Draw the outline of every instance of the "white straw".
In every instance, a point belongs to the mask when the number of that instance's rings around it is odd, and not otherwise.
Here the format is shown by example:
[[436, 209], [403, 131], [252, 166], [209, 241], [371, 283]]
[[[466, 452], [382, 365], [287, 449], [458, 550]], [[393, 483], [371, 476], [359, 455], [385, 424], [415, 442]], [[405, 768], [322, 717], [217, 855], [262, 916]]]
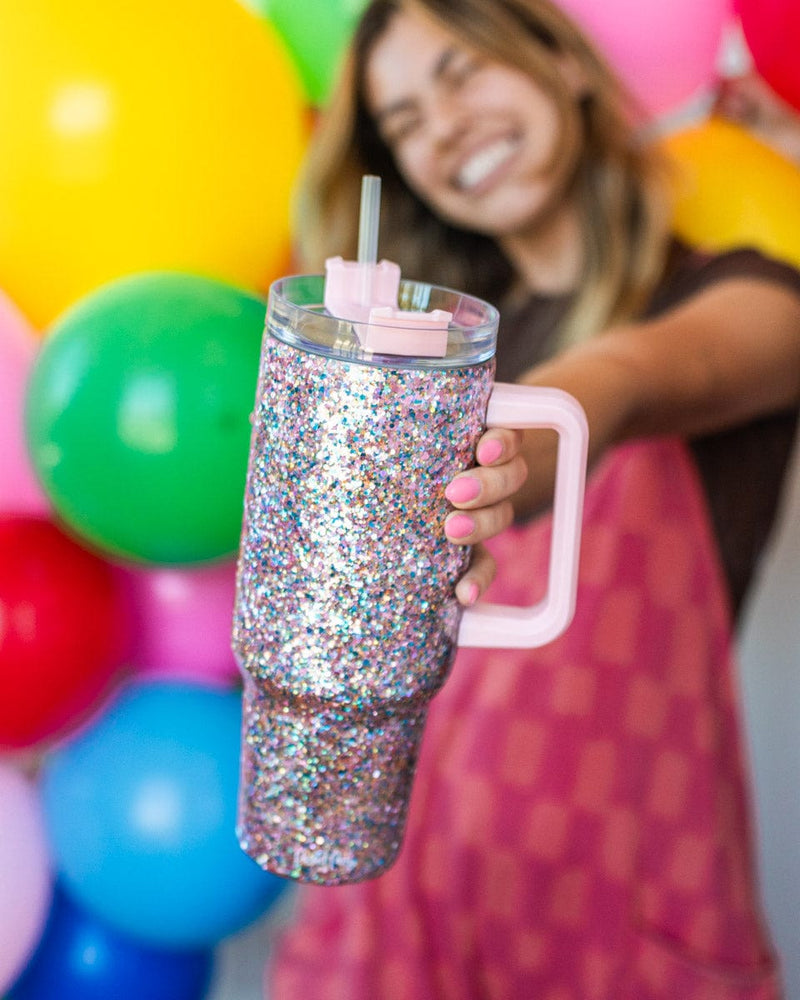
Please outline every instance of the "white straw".
[[379, 176], [369, 175], [364, 175], [362, 181], [359, 226], [358, 251], [358, 264], [375, 264], [377, 260], [378, 240], [380, 213], [380, 202], [381, 180]]

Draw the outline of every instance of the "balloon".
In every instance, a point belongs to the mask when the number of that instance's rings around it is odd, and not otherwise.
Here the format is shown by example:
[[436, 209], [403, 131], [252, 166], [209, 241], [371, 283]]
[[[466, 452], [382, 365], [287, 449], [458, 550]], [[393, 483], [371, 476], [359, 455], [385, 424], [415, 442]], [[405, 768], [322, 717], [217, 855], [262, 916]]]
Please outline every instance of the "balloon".
[[580, 25], [625, 83], [647, 113], [657, 116], [681, 106], [702, 91], [715, 85], [717, 76], [717, 61], [724, 30], [730, 17], [730, 0], [670, 0], [607, 0], [601, 4], [593, 0], [559, 0], [558, 5]]
[[37, 352], [39, 343], [33, 328], [7, 296], [0, 292], [0, 510], [16, 510], [30, 512], [47, 513], [48, 504], [36, 480], [28, 457], [23, 425], [23, 399], [28, 377]]
[[4, 991], [21, 971], [40, 938], [52, 896], [50, 866], [38, 794], [35, 787], [21, 774], [0, 760], [0, 992]]
[[132, 276], [112, 282], [83, 299], [62, 316], [45, 342], [30, 377], [27, 399], [30, 454], [37, 473], [56, 510], [77, 533], [110, 554], [155, 563], [184, 564], [232, 554], [238, 546], [250, 431], [249, 415], [253, 406], [265, 309], [263, 301], [232, 286], [197, 276], [166, 272]]
[[747, 44], [757, 70], [776, 92], [796, 108], [800, 108], [800, 65], [797, 54], [800, 47], [800, 7], [795, 0], [736, 0], [735, 4]]
[[253, 289], [263, 289], [286, 268], [290, 246], [289, 198], [309, 132], [309, 116], [299, 79], [274, 28], [232, 0], [144, 0], [123, 4], [78, 0], [0, 1], [0, 133], [4, 138], [0, 169], [0, 284], [40, 329], [72, 303], [115, 277], [147, 270], [178, 270], [202, 273]]
[[55, 524], [43, 517], [0, 515], [0, 714], [0, 747], [28, 747], [77, 724], [108, 688], [127, 651], [128, 623], [124, 598], [109, 564], [65, 535]]
[[213, 953], [210, 949], [170, 950], [150, 947], [116, 930], [77, 904], [57, 885], [52, 908], [44, 933], [35, 954], [10, 993], [8, 1000], [131, 1000], [202, 1000], [207, 994], [213, 968]]
[[677, 233], [689, 242], [717, 250], [743, 245], [750, 245], [795, 265], [800, 265], [800, 170], [786, 159], [760, 142], [744, 129], [726, 121], [712, 119], [703, 124], [672, 135], [665, 140], [666, 149], [676, 162], [678, 170], [675, 226]]
[[89, 910], [129, 935], [162, 947], [205, 947], [230, 935], [264, 914], [288, 883], [264, 871], [240, 849], [235, 834], [241, 713], [240, 694], [194, 685], [139, 680], [120, 692], [115, 704], [73, 742], [51, 756], [45, 766], [42, 784], [46, 821], [57, 869], [69, 893]]
[[229, 685], [239, 680], [240, 675], [231, 647], [231, 634], [235, 588], [236, 562], [229, 562], [192, 569], [131, 567], [122, 570], [135, 616], [134, 642], [130, 661], [140, 675], [190, 680]]
[[341, 58], [367, 0], [304, 0], [300, 3], [295, 0], [244, 0], [248, 4], [267, 17], [284, 41], [299, 73], [307, 97], [312, 104], [319, 105], [326, 101]]

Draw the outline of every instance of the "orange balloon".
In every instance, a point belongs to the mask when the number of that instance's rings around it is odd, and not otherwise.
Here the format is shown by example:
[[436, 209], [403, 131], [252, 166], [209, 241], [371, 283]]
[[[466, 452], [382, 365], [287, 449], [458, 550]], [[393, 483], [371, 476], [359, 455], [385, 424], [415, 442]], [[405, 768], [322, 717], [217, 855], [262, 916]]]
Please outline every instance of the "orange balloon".
[[0, 0], [0, 136], [0, 284], [38, 328], [46, 325], [68, 305], [109, 280], [133, 272], [159, 269], [193, 271], [259, 291], [287, 267], [290, 246], [289, 201], [297, 170], [307, 142], [310, 125], [301, 85], [280, 40], [269, 25], [236, 0], [145, 0], [98, 4], [96, 0]]
[[677, 168], [675, 222], [676, 232], [690, 243], [718, 250], [744, 245], [754, 246], [766, 253], [800, 266], [800, 169], [789, 160], [765, 145], [739, 125], [713, 118], [702, 124], [672, 135], [663, 141]]

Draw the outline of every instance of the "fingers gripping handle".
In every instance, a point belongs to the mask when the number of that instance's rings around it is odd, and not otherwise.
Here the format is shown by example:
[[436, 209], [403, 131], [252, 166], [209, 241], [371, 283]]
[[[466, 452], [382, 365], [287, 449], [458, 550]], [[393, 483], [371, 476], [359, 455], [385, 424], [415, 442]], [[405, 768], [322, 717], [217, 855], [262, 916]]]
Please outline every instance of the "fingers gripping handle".
[[528, 608], [479, 603], [463, 613], [458, 638], [460, 646], [507, 648], [534, 648], [548, 643], [564, 631], [574, 615], [588, 444], [588, 429], [584, 411], [573, 397], [558, 389], [496, 383], [489, 401], [486, 423], [487, 427], [526, 428], [551, 428], [558, 432], [559, 440], [547, 593], [542, 601]]

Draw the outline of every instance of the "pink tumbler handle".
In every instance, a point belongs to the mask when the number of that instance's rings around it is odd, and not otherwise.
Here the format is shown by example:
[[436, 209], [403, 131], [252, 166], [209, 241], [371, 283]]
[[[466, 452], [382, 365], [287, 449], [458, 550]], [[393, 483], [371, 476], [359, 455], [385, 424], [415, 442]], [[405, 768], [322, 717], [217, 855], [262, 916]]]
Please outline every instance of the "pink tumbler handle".
[[487, 427], [526, 428], [551, 428], [559, 433], [559, 441], [547, 594], [538, 604], [525, 608], [480, 602], [463, 613], [458, 636], [460, 646], [507, 648], [534, 648], [550, 642], [565, 630], [574, 616], [588, 443], [588, 428], [584, 411], [573, 397], [558, 389], [495, 383], [489, 402], [486, 421]]

